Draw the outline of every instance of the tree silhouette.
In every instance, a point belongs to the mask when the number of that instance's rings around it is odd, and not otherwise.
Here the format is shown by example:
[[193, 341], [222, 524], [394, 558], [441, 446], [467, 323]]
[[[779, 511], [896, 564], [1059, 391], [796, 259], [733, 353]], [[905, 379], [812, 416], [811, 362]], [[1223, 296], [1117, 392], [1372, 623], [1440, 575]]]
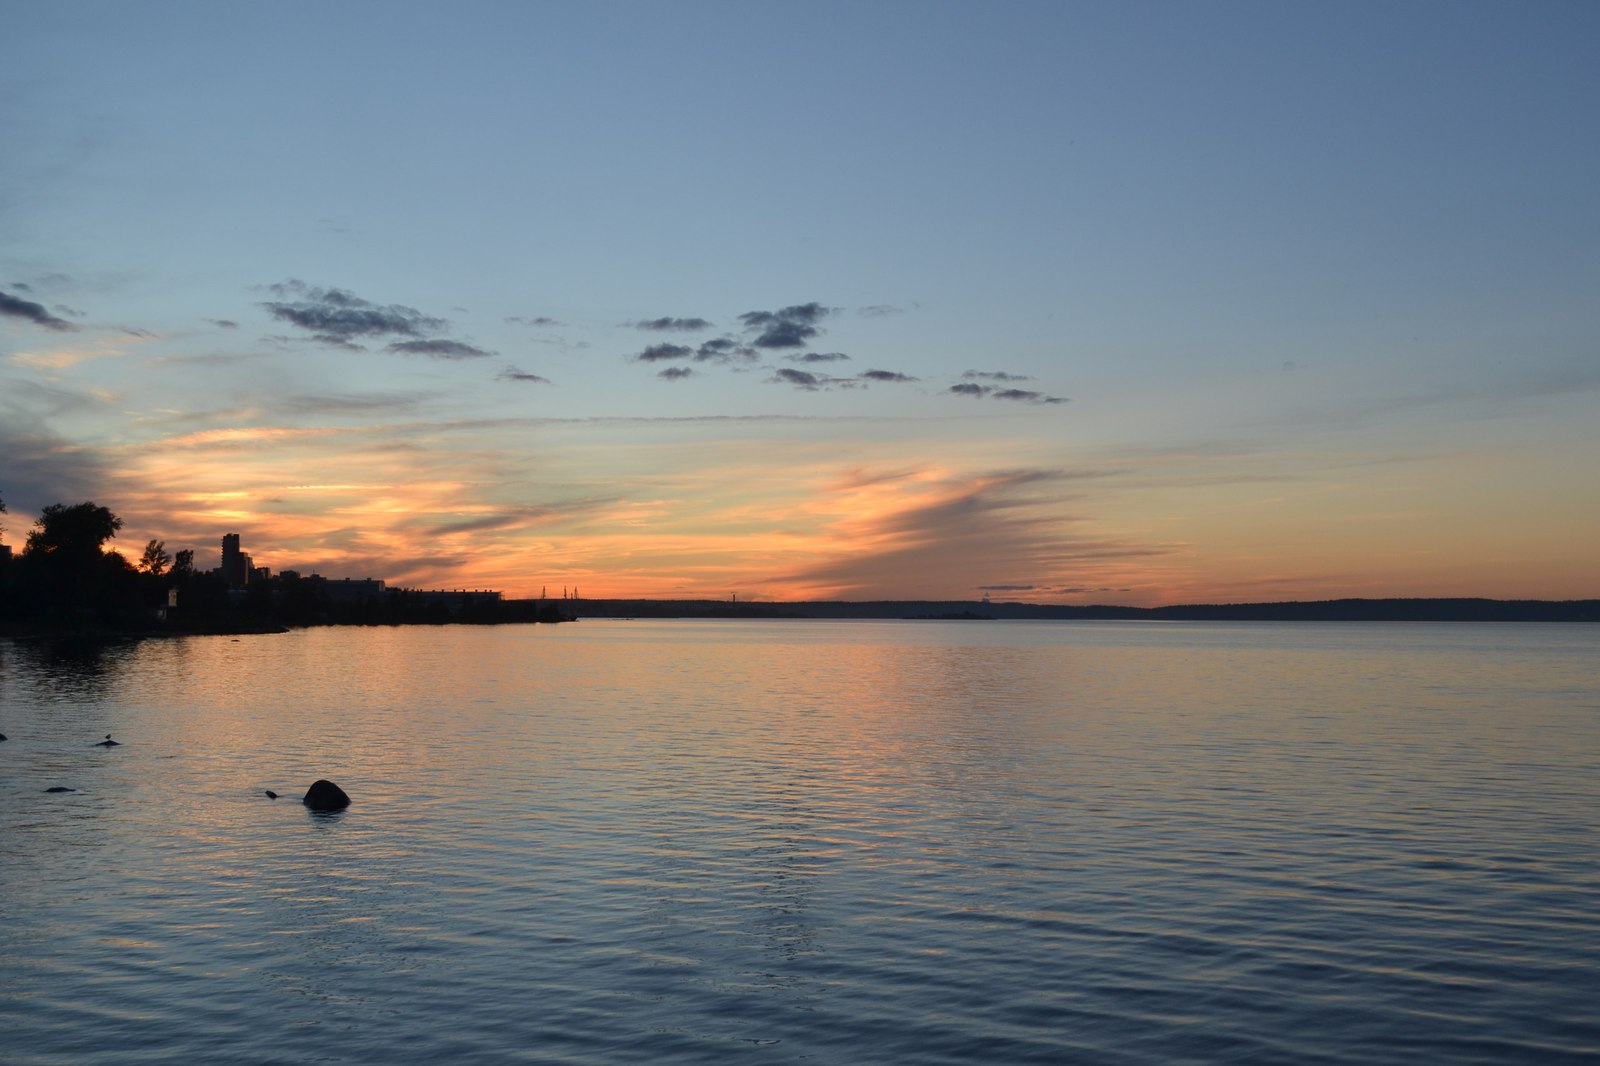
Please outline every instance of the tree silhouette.
[[134, 570], [120, 554], [102, 549], [121, 527], [123, 522], [107, 508], [86, 502], [74, 505], [54, 504], [44, 508], [28, 537], [23, 552], [8, 569], [6, 596], [9, 616], [33, 619], [55, 628], [123, 627], [140, 613], [145, 597]]
[[23, 556], [42, 556], [78, 562], [100, 556], [106, 541], [114, 537], [122, 525], [122, 520], [105, 507], [97, 506], [92, 501], [69, 506], [57, 503], [45, 507], [27, 539]]
[[152, 539], [146, 545], [139, 564], [139, 569], [143, 572], [158, 577], [164, 573], [172, 560], [170, 555], [164, 550], [164, 541]]

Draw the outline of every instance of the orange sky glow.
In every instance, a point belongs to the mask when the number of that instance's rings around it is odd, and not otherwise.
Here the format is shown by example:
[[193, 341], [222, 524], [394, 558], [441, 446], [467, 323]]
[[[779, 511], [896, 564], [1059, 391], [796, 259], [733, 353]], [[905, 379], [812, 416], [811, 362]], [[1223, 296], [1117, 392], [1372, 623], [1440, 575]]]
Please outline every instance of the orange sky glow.
[[[9, 545], [51, 504], [93, 500], [124, 517], [118, 549], [136, 558], [151, 538], [215, 566], [223, 534], [238, 533], [258, 565], [426, 588], [493, 588], [517, 598], [576, 588], [589, 597], [1010, 600], [1130, 605], [1397, 596], [1600, 598], [1599, 143], [1592, 132], [1593, 7], [1484, 8], [1446, 20], [1424, 4], [1356, 18], [1342, 7], [1162, 6], [1160, 17], [1115, 4], [937, 5], [911, 39], [890, 9], [851, 11], [852, 32], [758, 4], [695, 19], [663, 6], [630, 6], [631, 37], [584, 9], [488, 4], [470, 18], [419, 6], [385, 13], [386, 39], [426, 49], [426, 70], [388, 61], [360, 4], [319, 9], [316, 35], [265, 6], [233, 5], [216, 21], [72, 4], [21, 9], [0, 39], [7, 80], [0, 137], [0, 490]], [[794, 79], [772, 61], [775, 40], [789, 50], [829, 76]]]

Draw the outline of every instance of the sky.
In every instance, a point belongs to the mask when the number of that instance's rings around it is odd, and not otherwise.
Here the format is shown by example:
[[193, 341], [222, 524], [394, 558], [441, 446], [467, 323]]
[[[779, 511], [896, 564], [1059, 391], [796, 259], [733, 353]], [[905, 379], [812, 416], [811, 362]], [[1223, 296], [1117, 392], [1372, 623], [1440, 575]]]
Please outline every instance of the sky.
[[152, 537], [216, 566], [222, 534], [237, 532], [258, 565], [426, 588], [497, 588], [512, 596], [804, 599], [980, 599], [1143, 605], [1394, 596], [1600, 598], [1600, 4], [1580, 2], [836, 3], [94, 3], [7, 4], [0, 44], [0, 488], [6, 544], [19, 545], [44, 505], [94, 500], [125, 520], [115, 546], [135, 560]]

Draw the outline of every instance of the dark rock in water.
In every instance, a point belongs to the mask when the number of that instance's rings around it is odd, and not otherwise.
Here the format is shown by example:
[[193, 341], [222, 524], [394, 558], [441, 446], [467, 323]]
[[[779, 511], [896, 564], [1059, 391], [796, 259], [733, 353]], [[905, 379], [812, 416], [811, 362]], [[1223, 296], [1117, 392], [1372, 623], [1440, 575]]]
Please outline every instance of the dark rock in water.
[[265, 790], [265, 796], [271, 799], [275, 799], [279, 797], [279, 794], [271, 790]]
[[0, 741], [4, 741], [8, 739], [4, 733], [0, 733]]
[[78, 791], [74, 788], [63, 786], [55, 786], [43, 790], [47, 793], [68, 793], [75, 792]]
[[314, 810], [338, 810], [350, 806], [350, 798], [341, 788], [332, 782], [324, 779], [319, 779], [311, 785], [303, 798], [303, 803]]
[[99, 742], [94, 746], [104, 746], [108, 747], [113, 746], [120, 746], [120, 742], [117, 742], [112, 739], [110, 734], [107, 734], [104, 741]]

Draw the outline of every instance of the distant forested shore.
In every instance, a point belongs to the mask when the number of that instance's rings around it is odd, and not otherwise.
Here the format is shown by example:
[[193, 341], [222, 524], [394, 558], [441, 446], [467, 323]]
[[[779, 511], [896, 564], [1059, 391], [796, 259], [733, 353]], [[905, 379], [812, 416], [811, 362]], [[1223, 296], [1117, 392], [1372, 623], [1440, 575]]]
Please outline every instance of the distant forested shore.
[[1177, 605], [1146, 608], [1111, 605], [1065, 605], [1012, 602], [884, 600], [880, 601], [751, 602], [700, 600], [592, 599], [563, 601], [562, 606], [576, 618], [749, 618], [894, 619], [938, 621], [1039, 620], [1260, 621], [1555, 622], [1600, 622], [1600, 600], [1498, 600], [1479, 598], [1384, 598], [1313, 601]]

